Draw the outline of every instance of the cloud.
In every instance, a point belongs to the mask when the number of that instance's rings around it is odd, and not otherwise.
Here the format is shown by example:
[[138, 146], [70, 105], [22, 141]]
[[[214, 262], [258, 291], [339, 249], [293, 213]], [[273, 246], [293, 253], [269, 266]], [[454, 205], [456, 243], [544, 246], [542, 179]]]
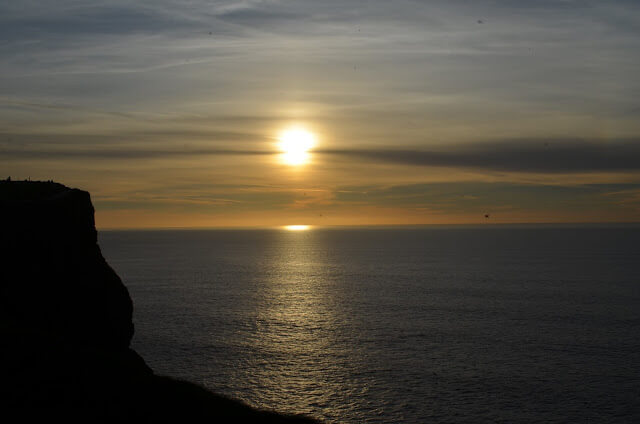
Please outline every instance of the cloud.
[[607, 141], [541, 140], [508, 140], [459, 145], [454, 145], [450, 148], [441, 148], [437, 150], [397, 149], [342, 150], [334, 149], [319, 150], [318, 153], [352, 158], [356, 160], [415, 166], [470, 168], [497, 171], [553, 173], [566, 173], [612, 171], [640, 171], [640, 140]]
[[16, 148], [9, 147], [5, 148], [0, 148], [0, 157], [7, 159], [90, 159], [98, 160], [103, 159], [119, 160], [126, 159], [132, 160], [197, 156], [201, 156], [205, 155], [212, 156], [249, 156], [272, 155], [279, 152], [275, 152], [258, 150], [242, 150], [207, 148], [160, 149], [142, 149], [126, 147], [118, 149], [41, 149], [36, 150]]

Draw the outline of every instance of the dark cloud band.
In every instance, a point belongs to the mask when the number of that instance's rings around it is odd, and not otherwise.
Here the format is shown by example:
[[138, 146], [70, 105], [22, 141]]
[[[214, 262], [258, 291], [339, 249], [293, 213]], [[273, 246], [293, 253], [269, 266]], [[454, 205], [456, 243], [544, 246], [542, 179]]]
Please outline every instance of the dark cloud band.
[[[493, 142], [484, 142], [430, 150], [408, 149], [317, 149], [314, 154], [338, 157], [358, 162], [375, 162], [410, 166], [468, 168], [493, 171], [551, 173], [603, 172], [624, 171], [640, 171], [640, 140], [609, 141], [539, 140], [504, 140]], [[8, 146], [0, 149], [0, 157], [7, 159], [61, 159], [65, 158], [106, 159], [142, 159], [199, 156], [205, 155], [216, 156], [249, 156], [276, 155], [278, 151], [203, 148], [165, 149], [80, 149], [36, 150]]]
[[487, 142], [455, 146], [451, 149], [425, 150], [400, 149], [360, 150], [321, 150], [320, 153], [371, 161], [416, 166], [473, 168], [500, 171], [554, 173], [564, 173], [606, 171], [633, 171], [640, 170], [640, 140], [631, 140], [604, 142], [600, 141], [546, 140], [514, 140], [508, 141]]
[[72, 158], [97, 160], [106, 159], [129, 159], [133, 160], [140, 159], [204, 156], [206, 155], [213, 156], [217, 155], [226, 156], [234, 155], [238, 156], [269, 155], [274, 153], [265, 151], [251, 150], [204, 149], [161, 150], [157, 149], [153, 150], [147, 149], [93, 149], [81, 150], [77, 149], [71, 150], [47, 150], [11, 149], [4, 149], [0, 148], [0, 158], [11, 159], [74, 159]]

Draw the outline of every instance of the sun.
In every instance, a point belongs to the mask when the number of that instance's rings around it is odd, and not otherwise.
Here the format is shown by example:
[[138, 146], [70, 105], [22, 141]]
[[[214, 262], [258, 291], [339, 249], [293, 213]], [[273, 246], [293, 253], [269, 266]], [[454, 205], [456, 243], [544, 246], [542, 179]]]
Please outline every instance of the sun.
[[278, 138], [279, 142], [278, 147], [283, 153], [283, 161], [287, 164], [295, 166], [305, 164], [310, 159], [309, 150], [315, 145], [315, 138], [312, 133], [302, 128], [291, 128], [282, 132]]

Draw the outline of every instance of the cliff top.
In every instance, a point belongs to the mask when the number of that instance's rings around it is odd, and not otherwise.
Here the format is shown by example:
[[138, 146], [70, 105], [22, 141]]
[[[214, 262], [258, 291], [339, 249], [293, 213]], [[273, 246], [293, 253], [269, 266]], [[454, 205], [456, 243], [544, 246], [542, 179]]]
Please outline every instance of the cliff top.
[[73, 189], [62, 184], [51, 181], [15, 181], [9, 180], [0, 180], [0, 198], [4, 201], [35, 201], [47, 199]]

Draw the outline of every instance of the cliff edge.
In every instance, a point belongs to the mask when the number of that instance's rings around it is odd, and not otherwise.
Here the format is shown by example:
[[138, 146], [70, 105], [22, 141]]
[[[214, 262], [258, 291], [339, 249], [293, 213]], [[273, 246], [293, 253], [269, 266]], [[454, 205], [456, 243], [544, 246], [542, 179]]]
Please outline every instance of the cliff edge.
[[132, 320], [133, 305], [127, 289], [100, 253], [94, 221], [94, 212], [89, 193], [52, 182], [0, 181], [0, 371], [3, 378], [0, 393], [0, 413], [2, 417], [62, 419], [88, 421], [197, 422], [263, 422], [274, 423], [315, 422], [303, 417], [282, 415], [253, 409], [239, 402], [214, 394], [195, 384], [155, 375], [140, 356], [129, 347], [134, 331]]

